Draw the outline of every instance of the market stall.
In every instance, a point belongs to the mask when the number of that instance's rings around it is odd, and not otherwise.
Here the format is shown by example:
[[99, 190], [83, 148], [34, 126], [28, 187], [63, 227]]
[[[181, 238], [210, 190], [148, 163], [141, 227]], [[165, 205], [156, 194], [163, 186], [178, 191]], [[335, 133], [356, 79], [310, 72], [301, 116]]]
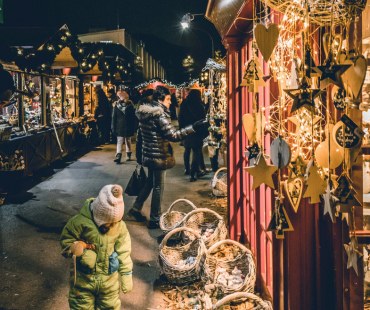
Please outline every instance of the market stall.
[[361, 25], [361, 15], [367, 1], [240, 1], [226, 4], [222, 1], [209, 1], [207, 15], [219, 31], [227, 48], [228, 110], [228, 189], [230, 232], [232, 238], [249, 245], [257, 260], [257, 270], [273, 297], [275, 309], [362, 309], [364, 301], [364, 273], [362, 257], [366, 233], [363, 224], [366, 202], [363, 196], [363, 167], [361, 151], [366, 152], [368, 146], [362, 147], [362, 138], [366, 131], [362, 126], [362, 111], [368, 108], [366, 89], [367, 53], [361, 46], [367, 40], [361, 41], [361, 30], [368, 29], [368, 19], [362, 19], [366, 26]]

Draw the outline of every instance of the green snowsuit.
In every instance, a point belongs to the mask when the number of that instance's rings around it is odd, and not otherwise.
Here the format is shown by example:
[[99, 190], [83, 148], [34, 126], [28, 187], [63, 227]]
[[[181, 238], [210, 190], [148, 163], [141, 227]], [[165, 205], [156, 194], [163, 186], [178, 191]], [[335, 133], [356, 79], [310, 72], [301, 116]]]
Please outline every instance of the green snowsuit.
[[[93, 197], [85, 202], [79, 214], [70, 219], [64, 228], [61, 235], [61, 245], [63, 249], [68, 248], [73, 242], [78, 240], [95, 245], [95, 250], [85, 249], [83, 255], [77, 258], [77, 278], [74, 286], [74, 279], [73, 262], [71, 273], [70, 284], [69, 301], [70, 309], [92, 310], [93, 309], [120, 309], [121, 303], [119, 298], [120, 288], [124, 293], [132, 290], [132, 270], [133, 264], [130, 256], [131, 250], [131, 241], [129, 233], [124, 222], [122, 221], [115, 225], [105, 234], [100, 233], [97, 226], [94, 222], [90, 208], [90, 204], [93, 200]], [[110, 273], [109, 269], [110, 261], [110, 256], [116, 251], [119, 264], [118, 271]], [[111, 268], [115, 264], [111, 262]]]

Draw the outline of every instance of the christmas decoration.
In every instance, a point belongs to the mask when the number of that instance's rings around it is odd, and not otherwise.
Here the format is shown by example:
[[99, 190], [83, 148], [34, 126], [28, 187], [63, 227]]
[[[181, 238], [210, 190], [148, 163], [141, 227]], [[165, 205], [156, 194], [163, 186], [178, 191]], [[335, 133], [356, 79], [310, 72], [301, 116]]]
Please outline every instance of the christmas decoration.
[[244, 169], [248, 171], [248, 173], [252, 175], [253, 177], [253, 184], [252, 188], [253, 190], [260, 186], [263, 183], [272, 188], [275, 188], [273, 181], [272, 176], [277, 170], [278, 169], [276, 166], [268, 165], [266, 162], [264, 155], [261, 152], [260, 154], [256, 161], [255, 166], [249, 167], [245, 167]]

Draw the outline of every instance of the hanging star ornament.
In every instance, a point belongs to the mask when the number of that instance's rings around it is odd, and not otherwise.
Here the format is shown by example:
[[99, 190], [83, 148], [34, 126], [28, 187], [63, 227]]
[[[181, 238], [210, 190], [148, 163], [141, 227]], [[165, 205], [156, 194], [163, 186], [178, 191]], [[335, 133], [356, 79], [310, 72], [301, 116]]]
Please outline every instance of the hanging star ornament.
[[303, 107], [304, 107], [310, 111], [314, 111], [315, 107], [314, 99], [321, 93], [321, 89], [311, 89], [308, 82], [308, 78], [307, 77], [303, 77], [301, 84], [298, 89], [290, 89], [284, 90], [287, 94], [287, 95], [293, 99], [293, 104], [291, 110], [291, 114]]
[[321, 73], [320, 80], [320, 88], [326, 88], [328, 85], [333, 84], [343, 89], [343, 85], [341, 77], [342, 74], [352, 66], [348, 64], [342, 65], [337, 65], [333, 62], [329, 60], [325, 64], [321, 66], [318, 66], [314, 69], [318, 72]]
[[363, 255], [358, 251], [358, 245], [355, 237], [351, 237], [351, 241], [347, 244], [344, 244], [344, 247], [348, 257], [347, 265], [347, 269], [349, 269], [352, 267], [356, 273], [357, 277], [358, 275], [358, 258]]
[[333, 195], [334, 190], [331, 189], [331, 183], [329, 180], [327, 185], [326, 192], [322, 195], [324, 202], [324, 210], [323, 214], [329, 214], [330, 217], [332, 222], [334, 223], [333, 208], [334, 208], [336, 203], [339, 199]]
[[319, 168], [313, 164], [309, 169], [308, 173], [308, 177], [306, 182], [307, 186], [307, 188], [303, 197], [306, 198], [310, 198], [310, 204], [320, 203], [320, 195], [324, 194], [326, 189], [326, 181], [322, 179], [319, 173]]
[[275, 188], [272, 176], [277, 170], [278, 168], [275, 166], [271, 165], [267, 165], [264, 155], [261, 152], [256, 160], [256, 162], [255, 166], [247, 167], [243, 168], [248, 171], [249, 174], [253, 176], [253, 183], [252, 190], [256, 189], [258, 187], [263, 183], [270, 187], [274, 189]]
[[253, 143], [253, 144], [248, 147], [247, 146], [248, 156], [248, 160], [250, 160], [255, 158], [259, 155], [260, 151], [260, 149], [257, 143]]

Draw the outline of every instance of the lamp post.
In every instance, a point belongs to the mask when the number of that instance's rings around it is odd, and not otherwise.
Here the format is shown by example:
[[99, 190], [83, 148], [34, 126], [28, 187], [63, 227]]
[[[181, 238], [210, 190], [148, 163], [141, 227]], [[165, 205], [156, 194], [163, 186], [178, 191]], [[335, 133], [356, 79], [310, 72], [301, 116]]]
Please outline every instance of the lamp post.
[[[186, 13], [182, 18], [180, 23], [183, 30], [189, 29], [190, 27], [191, 22], [193, 21], [195, 16], [204, 15], [202, 14], [196, 14]], [[209, 32], [205, 30], [198, 27], [193, 27], [193, 28], [201, 31], [207, 35], [210, 38], [211, 42], [211, 46], [212, 52], [211, 56], [213, 59], [214, 55], [214, 42], [213, 38]]]

